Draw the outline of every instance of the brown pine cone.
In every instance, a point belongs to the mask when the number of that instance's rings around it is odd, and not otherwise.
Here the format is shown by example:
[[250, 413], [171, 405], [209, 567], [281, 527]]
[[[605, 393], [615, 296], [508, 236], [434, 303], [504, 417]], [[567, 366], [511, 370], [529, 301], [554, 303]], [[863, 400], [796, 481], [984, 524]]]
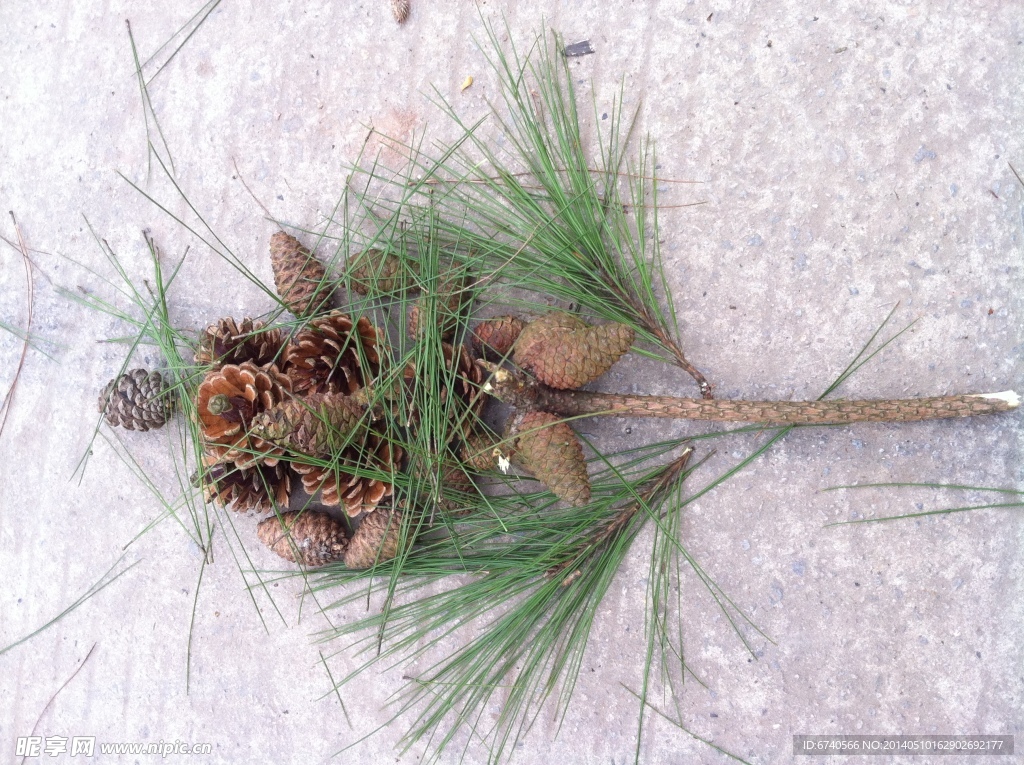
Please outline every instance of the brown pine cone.
[[206, 449], [216, 462], [234, 462], [240, 467], [250, 467], [259, 462], [274, 466], [284, 450], [248, 431], [258, 415], [282, 402], [290, 395], [291, 381], [272, 364], [260, 368], [250, 361], [237, 365], [229, 365], [210, 371], [199, 386], [196, 402], [196, 411], [199, 421], [199, 429]]
[[410, 0], [391, 0], [392, 12], [395, 19], [398, 24], [403, 24], [408, 18], [410, 11]]
[[283, 354], [282, 369], [292, 381], [292, 390], [299, 395], [310, 393], [354, 393], [376, 378], [380, 370], [379, 347], [383, 342], [377, 330], [368, 318], [361, 317], [355, 322], [342, 311], [334, 311], [326, 316], [312, 320], [307, 327], [296, 334], [286, 347]]
[[249, 433], [294, 453], [314, 456], [331, 454], [342, 448], [362, 422], [364, 413], [363, 408], [350, 397], [340, 394], [312, 394], [301, 399], [291, 398], [282, 401], [256, 415], [251, 424]]
[[595, 379], [608, 370], [632, 345], [635, 334], [631, 328], [615, 323], [592, 327], [575, 316], [562, 312], [551, 312], [526, 325], [519, 336], [514, 353], [514, 360], [521, 367], [531, 372], [542, 382], [554, 388], [565, 389], [578, 388]]
[[370, 431], [361, 442], [349, 444], [337, 457], [336, 465], [311, 464], [300, 461], [291, 462], [293, 470], [300, 475], [304, 491], [311, 496], [321, 492], [321, 503], [330, 506], [342, 506], [350, 517], [373, 512], [381, 501], [392, 495], [394, 487], [389, 480], [355, 475], [345, 469], [356, 467], [378, 471], [385, 476], [400, 465], [403, 454], [399, 447], [378, 434]]
[[590, 501], [591, 490], [582, 448], [577, 436], [569, 425], [556, 416], [542, 411], [530, 411], [518, 415], [509, 426], [513, 447], [513, 455], [517, 463], [530, 472], [559, 498], [573, 506], [585, 505]]
[[324, 266], [297, 239], [282, 231], [278, 231], [271, 237], [270, 254], [276, 289], [283, 302], [295, 316], [304, 316], [318, 312], [328, 303], [333, 286], [328, 283]]
[[465, 437], [460, 453], [461, 461], [469, 468], [477, 472], [486, 472], [496, 469], [498, 463], [496, 451], [499, 439], [489, 432], [482, 432], [479, 428], [474, 430]]
[[282, 332], [278, 329], [267, 329], [263, 321], [244, 318], [239, 325], [233, 317], [221, 318], [218, 323], [208, 327], [200, 337], [194, 359], [196, 366], [235, 364], [250, 361], [259, 367], [276, 361], [282, 346]]
[[139, 368], [131, 370], [109, 382], [103, 390], [98, 400], [98, 408], [110, 425], [123, 427], [130, 430], [146, 431], [162, 427], [173, 412], [175, 400], [167, 388], [165, 380], [160, 373]]
[[290, 471], [285, 463], [279, 462], [273, 466], [255, 465], [249, 468], [240, 468], [232, 463], [216, 463], [194, 478], [201, 484], [206, 502], [212, 501], [223, 507], [229, 507], [237, 512], [253, 512], [260, 514], [272, 511], [275, 507], [286, 509], [291, 486]]
[[257, 534], [260, 541], [283, 559], [310, 567], [322, 566], [345, 557], [349, 542], [345, 527], [325, 513], [306, 511], [299, 512], [291, 511], [269, 517], [258, 525]]
[[514, 344], [525, 326], [524, 322], [520, 318], [505, 315], [483, 321], [476, 325], [473, 331], [472, 344], [478, 355], [490, 361], [495, 362], [508, 358]]
[[362, 295], [391, 295], [413, 288], [411, 265], [406, 265], [394, 254], [375, 249], [369, 249], [350, 257], [347, 269], [351, 289]]
[[375, 513], [365, 516], [353, 535], [344, 557], [346, 567], [352, 569], [366, 569], [393, 559], [398, 555], [401, 534], [402, 514], [394, 509]]
[[464, 276], [448, 275], [442, 279], [435, 295], [422, 295], [408, 311], [407, 330], [409, 336], [414, 339], [421, 337], [423, 332], [422, 317], [433, 309], [434, 322], [443, 340], [449, 340], [453, 337], [459, 321], [462, 310], [471, 297], [465, 286], [467, 280]]

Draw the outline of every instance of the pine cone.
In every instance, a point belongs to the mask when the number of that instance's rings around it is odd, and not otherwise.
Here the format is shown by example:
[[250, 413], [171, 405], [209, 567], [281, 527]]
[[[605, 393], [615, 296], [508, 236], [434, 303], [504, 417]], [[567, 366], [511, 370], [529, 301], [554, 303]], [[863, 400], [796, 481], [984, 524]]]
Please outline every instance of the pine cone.
[[393, 16], [398, 24], [403, 24], [408, 18], [410, 11], [410, 4], [409, 0], [392, 0], [391, 4]]
[[402, 516], [398, 511], [391, 510], [374, 513], [365, 517], [353, 535], [344, 557], [346, 567], [352, 569], [366, 569], [395, 558], [398, 553], [401, 534]]
[[578, 388], [595, 379], [608, 370], [632, 345], [635, 333], [630, 327], [615, 323], [591, 327], [575, 316], [562, 312], [552, 312], [528, 324], [522, 331], [515, 346], [514, 359], [519, 366], [531, 372], [542, 382], [554, 388], [565, 389]]
[[270, 254], [276, 289], [283, 302], [295, 316], [305, 316], [319, 311], [328, 301], [333, 288], [327, 281], [326, 272], [322, 264], [295, 238], [282, 231], [278, 231], [271, 237]]
[[284, 450], [249, 432], [258, 415], [284, 401], [291, 391], [291, 382], [274, 364], [258, 367], [250, 361], [237, 365], [228, 365], [208, 373], [198, 388], [196, 407], [200, 432], [213, 461], [234, 462], [239, 466], [247, 468], [259, 463], [274, 466]]
[[307, 511], [297, 512], [293, 511], [269, 517], [257, 526], [257, 535], [263, 543], [283, 559], [310, 567], [318, 567], [345, 558], [349, 542], [345, 527], [325, 513]]
[[405, 265], [397, 256], [390, 252], [386, 254], [380, 250], [369, 249], [350, 257], [348, 265], [349, 283], [352, 290], [362, 295], [389, 295], [408, 290], [413, 286], [409, 265]]
[[200, 338], [194, 359], [196, 366], [235, 364], [250, 361], [259, 367], [276, 361], [282, 346], [282, 332], [278, 329], [265, 329], [266, 325], [262, 321], [245, 318], [239, 325], [234, 318], [221, 318], [217, 324], [208, 326]]
[[493, 435], [477, 429], [467, 435], [462, 446], [460, 457], [465, 465], [476, 472], [485, 472], [493, 470], [497, 467], [497, 456], [495, 452], [499, 439]]
[[[455, 347], [442, 343], [442, 349], [445, 355], [446, 366], [450, 370], [455, 366], [455, 375], [453, 383], [453, 392], [474, 416], [465, 418], [464, 431], [468, 431], [478, 419], [488, 398], [482, 391], [484, 376], [483, 370], [475, 364], [472, 356], [468, 349], [462, 345]], [[449, 392], [445, 387], [441, 392], [442, 400], [446, 400]]]
[[250, 434], [277, 445], [295, 453], [315, 456], [331, 454], [342, 448], [359, 426], [363, 418], [363, 408], [349, 397], [341, 394], [312, 394], [302, 399], [286, 399], [256, 415], [250, 427]]
[[174, 398], [167, 388], [165, 380], [160, 373], [139, 368], [131, 370], [109, 382], [105, 387], [98, 400], [98, 408], [110, 425], [123, 427], [130, 430], [146, 431], [162, 427], [170, 416], [174, 409]]
[[323, 505], [334, 506], [343, 505], [347, 514], [351, 517], [373, 512], [380, 502], [393, 494], [393, 486], [390, 481], [364, 476], [358, 476], [346, 472], [346, 468], [358, 467], [378, 471], [385, 476], [400, 465], [403, 454], [400, 448], [373, 431], [369, 431], [362, 442], [349, 444], [337, 457], [337, 463], [327, 467], [320, 464], [309, 464], [298, 461], [292, 463], [293, 470], [300, 475], [304, 489], [311, 497], [319, 491]]
[[513, 421], [510, 430], [516, 462], [531, 473], [557, 496], [572, 506], [580, 506], [589, 503], [591, 491], [581, 444], [571, 427], [557, 416], [541, 411], [531, 411], [518, 415]]
[[368, 318], [362, 317], [355, 322], [341, 311], [333, 311], [329, 315], [313, 320], [288, 343], [283, 355], [283, 370], [292, 381], [292, 389], [296, 394], [317, 393], [355, 393], [378, 375], [380, 368], [379, 346], [382, 342], [377, 330]]
[[522, 320], [513, 316], [500, 316], [478, 323], [474, 329], [472, 341], [474, 349], [478, 355], [493, 362], [497, 362], [508, 357], [513, 346], [526, 324]]
[[276, 507], [286, 509], [291, 486], [290, 472], [285, 463], [279, 462], [273, 466], [255, 465], [249, 468], [240, 468], [233, 464], [216, 463], [195, 479], [201, 483], [206, 501], [212, 501], [223, 507], [229, 507], [237, 512], [253, 512], [261, 514], [271, 511]]
[[435, 295], [422, 295], [408, 311], [407, 330], [410, 337], [416, 340], [422, 336], [421, 317], [433, 310], [435, 324], [443, 340], [449, 340], [454, 336], [464, 304], [471, 298], [465, 286], [467, 280], [462, 276], [450, 276], [443, 278]]

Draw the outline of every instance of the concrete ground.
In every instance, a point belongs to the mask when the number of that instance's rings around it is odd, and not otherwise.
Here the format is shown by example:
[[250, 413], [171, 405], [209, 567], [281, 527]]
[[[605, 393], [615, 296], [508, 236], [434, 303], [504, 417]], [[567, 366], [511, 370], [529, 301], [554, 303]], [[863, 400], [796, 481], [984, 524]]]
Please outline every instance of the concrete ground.
[[[1015, 3], [635, 2], [413, 2], [411, 18], [400, 28], [380, 2], [220, 4], [151, 85], [152, 105], [174, 160], [175, 177], [212, 229], [265, 281], [271, 280], [266, 244], [274, 228], [238, 180], [234, 165], [278, 219], [312, 226], [330, 212], [370, 124], [397, 136], [452, 133], [424, 96], [433, 84], [469, 117], [482, 116], [496, 84], [474, 39], [503, 11], [520, 42], [547, 21], [570, 41], [590, 39], [597, 53], [572, 62], [585, 104], [607, 113], [621, 85], [658, 147], [661, 176], [702, 181], [702, 186], [666, 185], [663, 245], [687, 351], [725, 397], [801, 399], [819, 395], [896, 305], [894, 326], [916, 325], [844, 386], [845, 397], [911, 396], [1024, 388], [1022, 353], [1022, 190], [1008, 164], [1024, 169], [1020, 68], [1024, 21]], [[924, 481], [1022, 489], [1021, 416], [985, 420], [800, 430], [686, 512], [685, 543], [704, 569], [769, 639], [746, 627], [751, 655], [693, 575], [682, 596], [688, 662], [701, 681], [656, 704], [688, 729], [752, 763], [791, 762], [793, 734], [1022, 734], [1023, 708], [1024, 526], [1018, 509], [995, 509], [879, 524], [829, 527], [826, 523], [1001, 501], [980, 493], [907, 489], [821, 490], [855, 482]], [[0, 6], [0, 201], [16, 215], [34, 263], [33, 335], [51, 358], [29, 349], [0, 442], [0, 647], [45, 624], [87, 591], [163, 508], [104, 437], [93, 439], [96, 393], [124, 362], [125, 346], [98, 342], [130, 333], [127, 325], [73, 301], [80, 288], [112, 300], [114, 272], [91, 233], [107, 241], [136, 281], [148, 276], [143, 228], [175, 256], [193, 247], [170, 298], [174, 322], [196, 330], [221, 316], [263, 313], [270, 301], [125, 180], [130, 180], [178, 216], [193, 218], [147, 153], [146, 126], [125, 19], [145, 60], [196, 12], [190, 5], [81, 2]], [[345, 690], [346, 721], [328, 680], [313, 633], [325, 625], [311, 607], [301, 613], [297, 579], [273, 586], [280, 617], [262, 593], [251, 598], [226, 540], [202, 576], [190, 649], [187, 641], [202, 557], [179, 524], [165, 520], [127, 548], [129, 572], [52, 627], [0, 656], [0, 760], [14, 761], [19, 736], [95, 736], [97, 742], [205, 741], [213, 750], [195, 762], [320, 763], [347, 744], [335, 762], [420, 762], [426, 749], [396, 750], [403, 722], [387, 725], [386, 699], [416, 666], [371, 673]], [[517, 750], [518, 763], [624, 763], [634, 754], [637, 688], [646, 571], [644, 535], [601, 609], [572, 707], [560, 731], [544, 716]], [[638, 745], [642, 763], [723, 763], [730, 760], [655, 715]], [[620, 364], [606, 384], [616, 389], [692, 395], [694, 386], [677, 372], [641, 362]], [[28, 317], [21, 255], [0, 243], [0, 322], [20, 329]], [[687, 432], [692, 426], [621, 420], [582, 426], [607, 450]], [[166, 435], [126, 434], [122, 442], [162, 492], [174, 493]], [[762, 443], [752, 436], [723, 442], [692, 488]], [[0, 393], [14, 380], [22, 341], [0, 328]], [[252, 519], [236, 522], [256, 567], [277, 565], [252, 539]], [[97, 762], [155, 762], [155, 755], [99, 756]], [[330, 660], [336, 678], [355, 665], [343, 653]], [[135, 361], [159, 366], [159, 354], [144, 348]], [[483, 761], [486, 752], [470, 740], [467, 762]], [[14, 226], [5, 215], [0, 232], [13, 242]]]

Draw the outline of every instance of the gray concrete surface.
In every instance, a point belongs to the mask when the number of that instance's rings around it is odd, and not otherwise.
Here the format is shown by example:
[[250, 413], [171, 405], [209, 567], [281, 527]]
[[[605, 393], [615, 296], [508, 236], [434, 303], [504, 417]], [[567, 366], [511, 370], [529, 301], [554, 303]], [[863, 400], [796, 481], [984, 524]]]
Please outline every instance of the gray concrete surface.
[[[665, 205], [705, 200], [703, 207], [666, 209], [664, 245], [688, 351], [725, 397], [817, 397], [897, 302], [896, 323], [916, 326], [845, 386], [846, 397], [925, 395], [1022, 387], [1021, 190], [1007, 164], [1024, 167], [1020, 70], [1024, 18], [1015, 3], [861, 2], [483, 3], [484, 19], [506, 18], [521, 40], [546, 20], [571, 40], [590, 38], [598, 53], [573, 63], [582, 95], [607, 112], [621, 79], [658, 146], [663, 176], [703, 183], [666, 189]], [[1021, 416], [981, 421], [797, 431], [742, 475], [700, 500], [686, 515], [686, 543], [696, 559], [774, 643], [748, 629], [752, 658], [693, 576], [682, 596], [689, 663], [708, 687], [688, 682], [679, 699], [657, 698], [691, 730], [754, 763], [790, 762], [794, 733], [999, 733], [1022, 734], [1023, 527], [1019, 512], [991, 510], [878, 525], [824, 527], [825, 523], [978, 502], [982, 497], [908, 490], [820, 491], [851, 482], [927, 480], [1021, 488]], [[97, 275], [113, 276], [85, 222], [109, 242], [138, 280], [148, 273], [141, 230], [148, 227], [171, 254], [194, 247], [171, 300], [175, 322], [197, 329], [218, 316], [264, 312], [269, 301], [118, 176], [118, 170], [182, 216], [188, 212], [156, 172], [148, 180], [144, 122], [124, 21], [130, 19], [142, 55], [153, 52], [196, 11], [187, 6], [83, 2], [66, 5], [6, 3], [0, 9], [0, 201], [17, 214], [36, 265], [34, 330], [55, 359], [30, 350], [0, 445], [0, 644], [7, 645], [53, 617], [89, 587], [163, 509], [104, 439], [97, 439], [84, 478], [72, 476], [94, 430], [96, 393], [123, 361], [124, 347], [97, 342], [126, 333], [126, 326], [71, 302], [58, 287], [114, 296]], [[325, 623], [301, 603], [294, 579], [273, 589], [283, 620], [258, 596], [266, 630], [224, 541], [201, 583], [186, 690], [187, 636], [201, 558], [180, 527], [168, 520], [127, 548], [133, 570], [54, 627], [0, 657], [0, 761], [14, 761], [15, 740], [32, 732], [105, 741], [209, 741], [214, 754], [178, 761], [313, 763], [352, 743], [336, 762], [419, 762], [425, 750], [395, 751], [402, 724], [352, 744], [388, 719], [381, 705], [415, 666], [369, 675], [345, 692], [352, 728], [345, 721], [309, 636]], [[470, 116], [481, 115], [496, 86], [472, 37], [483, 30], [472, 3], [414, 1], [410, 21], [398, 29], [383, 3], [221, 5], [152, 85], [153, 105], [175, 158], [177, 177], [206, 220], [261, 278], [271, 278], [265, 243], [273, 228], [235, 177], [232, 160], [279, 219], [313, 225], [330, 211], [370, 122], [386, 133], [449, 129], [421, 95], [434, 84]], [[573, 705], [558, 738], [549, 717], [541, 720], [517, 752], [517, 762], [623, 763], [633, 755], [636, 703], [620, 683], [635, 687], [641, 651], [645, 558], [638, 548], [601, 610]], [[639, 744], [643, 763], [726, 763], [726, 758], [656, 718]], [[21, 327], [27, 317], [20, 255], [0, 244], [0, 320]], [[614, 421], [584, 426], [605, 448], [644, 442], [693, 426]], [[609, 388], [692, 393], [682, 375], [639, 363], [608, 376]], [[122, 440], [162, 490], [172, 490], [166, 438], [129, 434]], [[12, 382], [21, 341], [0, 330], [0, 392]], [[704, 476], [760, 443], [751, 437], [720, 445]], [[256, 566], [274, 566], [267, 552], [246, 540]], [[90, 662], [47, 707], [95, 643]], [[341, 654], [331, 661], [336, 677], [355, 663]], [[483, 751], [471, 743], [467, 761], [483, 761]]]

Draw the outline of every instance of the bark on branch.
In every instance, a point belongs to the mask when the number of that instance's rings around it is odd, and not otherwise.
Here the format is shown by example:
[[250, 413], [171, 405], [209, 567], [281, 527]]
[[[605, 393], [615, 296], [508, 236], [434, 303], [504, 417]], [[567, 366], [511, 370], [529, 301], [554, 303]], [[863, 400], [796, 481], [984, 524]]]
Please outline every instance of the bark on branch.
[[755, 401], [684, 398], [603, 393], [575, 390], [556, 390], [537, 382], [518, 369], [512, 370], [479, 361], [490, 374], [487, 392], [515, 407], [537, 409], [561, 416], [602, 415], [762, 423], [774, 425], [805, 424], [835, 424], [859, 422], [905, 422], [973, 416], [1006, 412], [1019, 407], [1020, 398], [1014, 391], [905, 399], [796, 401]]

